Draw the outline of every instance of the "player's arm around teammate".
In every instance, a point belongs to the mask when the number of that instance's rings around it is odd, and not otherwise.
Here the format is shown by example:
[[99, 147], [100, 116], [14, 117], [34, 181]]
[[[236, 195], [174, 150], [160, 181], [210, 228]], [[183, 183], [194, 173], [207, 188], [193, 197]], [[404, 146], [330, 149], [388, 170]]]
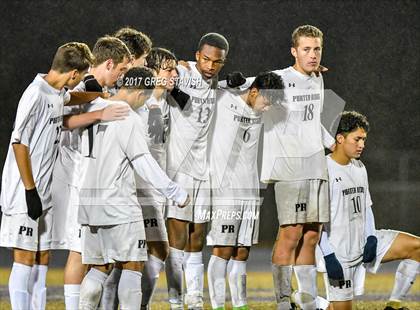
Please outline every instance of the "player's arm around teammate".
[[50, 187], [53, 163], [55, 159], [62, 125], [62, 111], [65, 100], [64, 86], [72, 88], [81, 80], [92, 62], [93, 58], [89, 49], [85, 44], [73, 42], [60, 46], [55, 55], [49, 72], [45, 75], [39, 74], [31, 85], [25, 91], [19, 103], [16, 119], [2, 180], [2, 206], [3, 214], [0, 237], [0, 242], [2, 246], [13, 248], [14, 262], [9, 280], [9, 287], [10, 297], [13, 309], [44, 309], [46, 302], [46, 289], [45, 284], [49, 258], [48, 251], [51, 245], [52, 208]]

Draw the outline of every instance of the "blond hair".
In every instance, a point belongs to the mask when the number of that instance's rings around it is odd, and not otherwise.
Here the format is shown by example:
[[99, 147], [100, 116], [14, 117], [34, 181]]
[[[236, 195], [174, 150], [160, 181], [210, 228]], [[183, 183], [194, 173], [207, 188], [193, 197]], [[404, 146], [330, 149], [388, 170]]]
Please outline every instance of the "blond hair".
[[305, 37], [320, 38], [321, 42], [321, 46], [323, 43], [323, 34], [321, 30], [314, 26], [310, 25], [303, 25], [298, 27], [293, 31], [292, 36], [292, 47], [296, 48], [298, 45], [298, 41], [300, 37]]

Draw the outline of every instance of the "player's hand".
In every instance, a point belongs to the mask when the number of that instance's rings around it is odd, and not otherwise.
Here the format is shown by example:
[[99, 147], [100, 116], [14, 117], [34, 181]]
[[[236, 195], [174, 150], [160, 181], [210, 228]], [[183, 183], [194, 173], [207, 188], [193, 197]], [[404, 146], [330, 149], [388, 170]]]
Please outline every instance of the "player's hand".
[[192, 70], [191, 69], [190, 65], [187, 61], [181, 60], [179, 60], [178, 63], [178, 65], [180, 65], [186, 68], [187, 68], [188, 71]]
[[340, 263], [336, 257], [334, 253], [332, 253], [324, 257], [325, 263], [328, 276], [329, 279], [331, 284], [335, 282], [336, 283], [339, 281], [344, 281], [344, 278], [343, 269]]
[[327, 67], [320, 65], [319, 66], [315, 72], [316, 76], [318, 77], [320, 73], [323, 73], [328, 71], [329, 69]]
[[103, 109], [102, 108], [101, 121], [107, 121], [122, 120], [127, 116], [128, 116], [130, 108], [127, 104], [122, 104], [116, 103], [110, 105]]
[[185, 201], [182, 205], [177, 205], [181, 208], [184, 208], [185, 207], [189, 204], [191, 200], [189, 195], [187, 195], [187, 197]]
[[34, 189], [25, 190], [25, 193], [27, 208], [28, 215], [31, 219], [36, 220], [42, 215], [42, 204], [38, 193], [36, 188], [32, 188]]
[[235, 72], [229, 73], [226, 77], [226, 82], [228, 87], [231, 88], [236, 88], [246, 83], [246, 79], [241, 72], [237, 71], [233, 71]]
[[376, 257], [377, 249], [377, 239], [375, 236], [371, 235], [372, 236], [368, 236], [364, 249], [363, 256], [363, 260], [362, 258], [363, 263], [369, 263], [373, 261]]

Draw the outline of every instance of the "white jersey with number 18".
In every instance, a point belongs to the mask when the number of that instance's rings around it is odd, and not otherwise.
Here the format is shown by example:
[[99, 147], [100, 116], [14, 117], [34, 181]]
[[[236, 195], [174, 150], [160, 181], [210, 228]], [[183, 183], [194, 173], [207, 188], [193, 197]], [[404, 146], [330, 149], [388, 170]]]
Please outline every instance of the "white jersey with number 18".
[[261, 180], [265, 182], [280, 181], [293, 181], [313, 179], [328, 180], [322, 133], [321, 114], [323, 103], [323, 80], [321, 74], [318, 78], [314, 73], [310, 76], [303, 74], [291, 67], [282, 70], [272, 71], [282, 77], [285, 87], [285, 101], [278, 105], [273, 105], [271, 109], [263, 115], [264, 125], [264, 142]]

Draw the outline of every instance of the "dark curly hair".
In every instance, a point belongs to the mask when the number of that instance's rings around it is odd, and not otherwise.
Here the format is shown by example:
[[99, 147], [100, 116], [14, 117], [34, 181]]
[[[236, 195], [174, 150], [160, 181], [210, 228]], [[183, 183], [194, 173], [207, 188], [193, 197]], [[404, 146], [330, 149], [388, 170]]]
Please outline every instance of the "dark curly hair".
[[367, 116], [362, 115], [362, 114], [355, 111], [343, 111], [338, 117], [336, 123], [339, 119], [339, 122], [336, 135], [338, 134], [345, 135], [350, 133], [360, 128], [364, 129], [365, 133], [369, 131], [369, 123], [366, 117]]

